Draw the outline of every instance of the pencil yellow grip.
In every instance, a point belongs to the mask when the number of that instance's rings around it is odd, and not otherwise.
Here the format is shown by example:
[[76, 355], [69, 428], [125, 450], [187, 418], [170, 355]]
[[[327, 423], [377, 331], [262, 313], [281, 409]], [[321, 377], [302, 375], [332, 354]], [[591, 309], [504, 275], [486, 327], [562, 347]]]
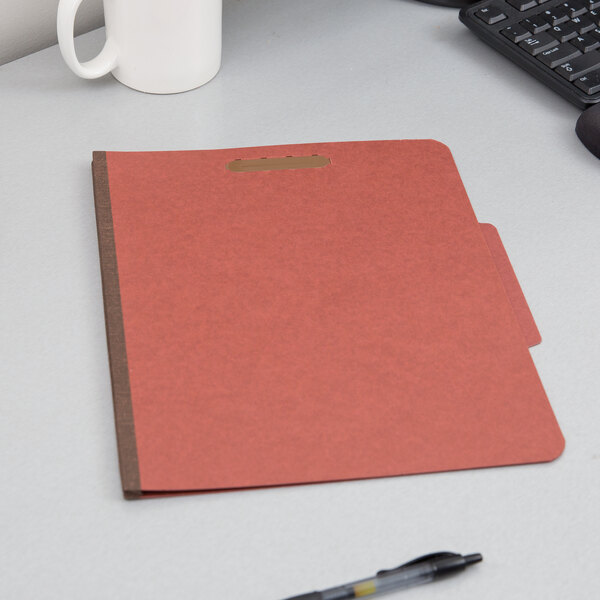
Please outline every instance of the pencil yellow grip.
[[354, 592], [356, 597], [362, 597], [374, 594], [376, 591], [376, 584], [375, 580], [370, 580], [368, 581], [362, 582], [358, 584], [354, 585]]

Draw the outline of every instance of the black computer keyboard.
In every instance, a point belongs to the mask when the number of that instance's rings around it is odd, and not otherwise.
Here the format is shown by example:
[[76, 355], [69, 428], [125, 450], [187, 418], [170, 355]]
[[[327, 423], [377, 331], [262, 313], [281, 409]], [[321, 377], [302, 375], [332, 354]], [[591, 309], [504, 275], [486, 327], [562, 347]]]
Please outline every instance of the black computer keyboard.
[[559, 0], [484, 0], [460, 10], [460, 20], [484, 41], [576, 105], [585, 108], [600, 101], [600, 0], [573, 0], [566, 2]]

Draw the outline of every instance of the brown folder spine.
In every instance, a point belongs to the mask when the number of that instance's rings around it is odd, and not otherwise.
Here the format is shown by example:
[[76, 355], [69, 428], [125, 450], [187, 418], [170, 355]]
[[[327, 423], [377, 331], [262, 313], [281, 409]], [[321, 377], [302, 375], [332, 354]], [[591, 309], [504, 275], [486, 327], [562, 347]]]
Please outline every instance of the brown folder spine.
[[106, 152], [94, 152], [92, 165], [96, 216], [105, 314], [107, 337], [117, 438], [120, 469], [123, 491], [126, 498], [131, 499], [141, 497], [141, 489], [139, 468], [129, 376], [117, 262], [110, 196]]

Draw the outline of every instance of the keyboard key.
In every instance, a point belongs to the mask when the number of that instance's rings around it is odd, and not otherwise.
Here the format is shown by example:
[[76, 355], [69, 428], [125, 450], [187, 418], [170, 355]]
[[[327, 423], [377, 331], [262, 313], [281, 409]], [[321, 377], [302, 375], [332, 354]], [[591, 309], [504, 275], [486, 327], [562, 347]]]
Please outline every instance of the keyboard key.
[[547, 32], [551, 35], [557, 38], [561, 42], [565, 42], [577, 36], [579, 32], [576, 26], [569, 22], [567, 22], [553, 27]]
[[583, 14], [588, 10], [584, 3], [579, 0], [571, 0], [562, 4], [562, 5], [568, 12], [569, 17], [573, 18]]
[[501, 30], [502, 35], [503, 35], [515, 43], [518, 43], [527, 38], [531, 36], [530, 32], [519, 24], [516, 24]]
[[554, 70], [561, 76], [571, 82], [592, 71], [600, 68], [600, 52], [594, 51], [575, 58], [561, 65]]
[[597, 37], [587, 34], [585, 35], [579, 36], [570, 41], [572, 45], [583, 53], [589, 52], [596, 49], [600, 46], [600, 41]]
[[569, 14], [568, 10], [563, 7], [565, 6], [559, 6], [546, 10], [540, 15], [552, 26], [558, 25], [569, 20]]
[[597, 28], [591, 32], [591, 35], [597, 38], [598, 39], [600, 39], [600, 28]]
[[531, 33], [536, 34], [550, 28], [550, 25], [546, 19], [539, 15], [532, 15], [531, 17], [520, 22], [520, 25], [531, 32]]
[[600, 26], [600, 10], [590, 10], [587, 14], [586, 16], [592, 20], [597, 26]]
[[581, 55], [581, 52], [568, 43], [566, 43], [556, 46], [537, 55], [538, 59], [549, 67], [553, 69], [571, 59]]
[[477, 17], [484, 21], [486, 24], [491, 25], [495, 24], [507, 18], [507, 16], [498, 8], [494, 6], [489, 6], [479, 10], [475, 13]]
[[574, 18], [569, 22], [576, 27], [579, 33], [582, 34], [586, 33], [592, 30], [596, 27], [595, 23], [586, 15], [580, 17]]
[[533, 56], [537, 56], [538, 54], [559, 44], [558, 40], [547, 33], [543, 32], [535, 36], [530, 37], [519, 43], [520, 47]]
[[583, 2], [588, 10], [593, 10], [597, 8], [600, 8], [600, 0], [583, 0]]
[[524, 11], [537, 6], [537, 0], [506, 0], [508, 4], [509, 4], [515, 8], [520, 11]]
[[595, 70], [580, 78], [575, 81], [575, 85], [581, 89], [586, 93], [590, 95], [595, 93], [600, 92], [600, 70]]

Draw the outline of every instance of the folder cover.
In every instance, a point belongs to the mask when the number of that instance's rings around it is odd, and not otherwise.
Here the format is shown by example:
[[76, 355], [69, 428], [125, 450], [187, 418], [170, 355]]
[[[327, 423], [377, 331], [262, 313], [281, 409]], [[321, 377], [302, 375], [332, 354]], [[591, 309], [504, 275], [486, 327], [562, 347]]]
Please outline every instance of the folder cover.
[[92, 164], [110, 364], [123, 491], [128, 498], [187, 492], [200, 492], [389, 476], [548, 461], [559, 456], [565, 444], [528, 349], [541, 339], [495, 228], [478, 224], [448, 147], [431, 140], [329, 143], [183, 152], [95, 152]]

